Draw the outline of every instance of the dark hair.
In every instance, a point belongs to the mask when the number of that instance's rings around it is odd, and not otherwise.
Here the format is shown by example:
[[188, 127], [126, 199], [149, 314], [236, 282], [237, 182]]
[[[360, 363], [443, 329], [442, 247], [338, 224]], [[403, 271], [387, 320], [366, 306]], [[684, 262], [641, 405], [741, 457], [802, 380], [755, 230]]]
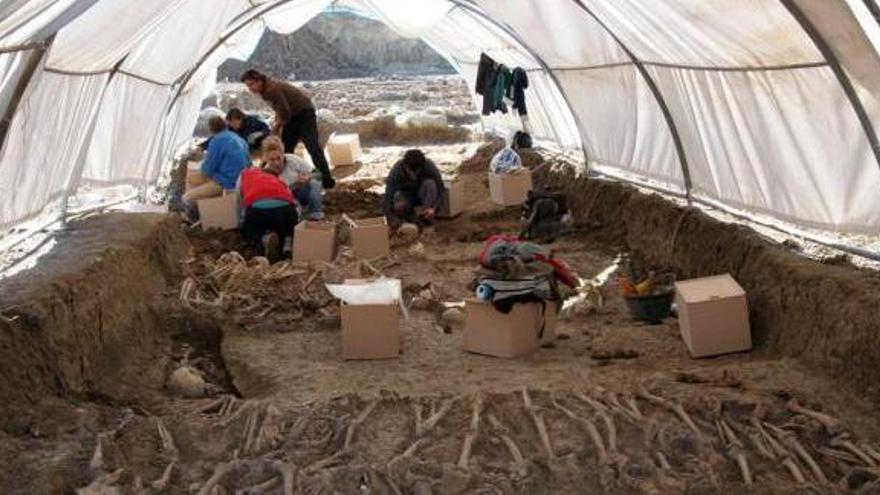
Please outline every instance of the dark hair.
[[208, 122], [208, 126], [210, 130], [214, 135], [226, 129], [227, 125], [225, 119], [219, 116], [214, 115], [210, 118]]
[[244, 120], [245, 114], [241, 109], [237, 108], [231, 108], [226, 114], [226, 120], [236, 119], [239, 120]]
[[423, 167], [426, 162], [426, 158], [424, 154], [421, 150], [417, 149], [410, 149], [405, 152], [403, 158], [403, 162], [412, 170], [417, 170]]
[[263, 82], [267, 80], [266, 76], [259, 71], [255, 69], [249, 69], [243, 73], [240, 79], [241, 82], [245, 82], [249, 80], [253, 80]]

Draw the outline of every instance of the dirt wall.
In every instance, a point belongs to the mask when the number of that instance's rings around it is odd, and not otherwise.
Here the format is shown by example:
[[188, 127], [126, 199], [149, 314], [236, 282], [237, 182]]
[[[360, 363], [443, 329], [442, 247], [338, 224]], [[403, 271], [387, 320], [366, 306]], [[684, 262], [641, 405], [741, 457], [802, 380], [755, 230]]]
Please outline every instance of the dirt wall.
[[797, 358], [810, 365], [819, 367], [863, 390], [874, 400], [880, 399], [880, 333], [876, 330], [880, 317], [880, 278], [875, 272], [850, 265], [828, 265], [812, 260], [766, 240], [748, 228], [721, 222], [696, 209], [683, 208], [657, 195], [644, 194], [629, 186], [614, 182], [575, 177], [571, 167], [546, 167], [539, 175], [538, 183], [568, 191], [577, 218], [599, 222], [598, 235], [609, 242], [627, 248], [649, 263], [674, 267], [683, 279], [730, 272], [748, 293], [753, 338], [757, 349]]
[[113, 376], [134, 352], [142, 352], [155, 338], [157, 316], [150, 306], [152, 297], [164, 290], [188, 251], [188, 243], [176, 223], [161, 215], [141, 215], [116, 213], [98, 216], [72, 225], [69, 231], [58, 235], [58, 248], [48, 254], [35, 268], [4, 280], [0, 289], [0, 378], [0, 418], [12, 418], [15, 412], [32, 406], [45, 397], [90, 394], [93, 382]]

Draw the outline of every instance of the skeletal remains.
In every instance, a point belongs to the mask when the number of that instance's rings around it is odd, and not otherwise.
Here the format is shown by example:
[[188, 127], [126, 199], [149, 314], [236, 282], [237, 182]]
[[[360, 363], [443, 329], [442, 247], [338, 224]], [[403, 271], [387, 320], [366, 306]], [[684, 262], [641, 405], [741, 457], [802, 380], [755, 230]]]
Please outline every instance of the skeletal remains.
[[[435, 399], [385, 397], [364, 402], [355, 397], [344, 398], [344, 411], [330, 403], [305, 404], [292, 411], [283, 411], [268, 401], [238, 399], [230, 394], [204, 401], [175, 429], [184, 428], [187, 422], [206, 422], [238, 446], [192, 489], [200, 494], [233, 493], [281, 493], [285, 494], [345, 492], [336, 485], [355, 478], [364, 493], [434, 493], [447, 489], [441, 480], [419, 474], [419, 467], [439, 463], [441, 471], [466, 486], [503, 482], [527, 492], [539, 465], [547, 466], [552, 474], [596, 469], [600, 485], [609, 492], [627, 488], [648, 493], [685, 491], [685, 487], [700, 483], [719, 488], [736, 484], [747, 487], [779, 482], [819, 492], [843, 492], [869, 484], [880, 486], [880, 455], [874, 447], [852, 438], [838, 419], [791, 401], [771, 414], [766, 404], [749, 404], [751, 413], [733, 412], [728, 401], [705, 397], [700, 407], [641, 387], [636, 393], [611, 391], [596, 387], [586, 390], [544, 392], [522, 388], [516, 395], [479, 393]], [[93, 483], [77, 492], [83, 495], [102, 493], [160, 493], [179, 483], [192, 461], [183, 461], [166, 418], [153, 419], [164, 469], [154, 481], [145, 483], [142, 477], [106, 460], [110, 448], [132, 421], [129, 417], [113, 430], [97, 435], [91, 462]], [[367, 446], [357, 440], [362, 429], [371, 429], [371, 418], [391, 413], [410, 410], [409, 438], [401, 441], [399, 452], [386, 458], [357, 459]], [[433, 459], [432, 446], [450, 438], [459, 443], [455, 455], [447, 459]], [[488, 475], [487, 467], [501, 461], [508, 463], [503, 480]], [[592, 466], [579, 461], [579, 451], [591, 458]], [[582, 446], [575, 450], [557, 445], [569, 445], [573, 438]], [[554, 437], [560, 430], [570, 432], [569, 438]], [[512, 423], [515, 413], [529, 420]], [[739, 473], [736, 479], [723, 474], [725, 470]], [[487, 451], [495, 443], [501, 449]]]

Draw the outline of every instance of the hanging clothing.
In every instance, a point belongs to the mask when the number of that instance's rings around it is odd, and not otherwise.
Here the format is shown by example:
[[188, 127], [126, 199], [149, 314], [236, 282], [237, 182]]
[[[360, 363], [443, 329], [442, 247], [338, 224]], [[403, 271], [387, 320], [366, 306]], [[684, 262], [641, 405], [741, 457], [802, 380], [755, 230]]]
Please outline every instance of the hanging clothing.
[[513, 108], [517, 111], [519, 115], [527, 115], [527, 111], [525, 99], [525, 89], [529, 86], [528, 77], [526, 71], [519, 66], [512, 71], [512, 82], [508, 92], [508, 98], [513, 100]]
[[481, 54], [476, 78], [475, 93], [483, 96], [483, 100], [482, 115], [489, 115], [494, 111], [493, 102], [493, 93], [499, 65], [490, 57], [485, 54]]
[[492, 93], [492, 111], [500, 111], [505, 114], [508, 112], [504, 99], [507, 94], [512, 82], [512, 72], [504, 65], [500, 65], [497, 71], [496, 77]]

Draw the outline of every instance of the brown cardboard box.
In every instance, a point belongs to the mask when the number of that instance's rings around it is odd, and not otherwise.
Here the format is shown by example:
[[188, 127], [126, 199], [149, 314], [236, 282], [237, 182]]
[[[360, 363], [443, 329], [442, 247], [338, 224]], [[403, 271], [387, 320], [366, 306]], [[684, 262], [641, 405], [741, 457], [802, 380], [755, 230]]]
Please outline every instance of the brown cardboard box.
[[[341, 310], [342, 342], [343, 359], [380, 359], [397, 358], [400, 354], [400, 316], [398, 304], [348, 304], [342, 303]], [[360, 284], [368, 282], [364, 280], [346, 280], [345, 285]]]
[[357, 220], [351, 225], [351, 239], [355, 257], [362, 259], [368, 259], [380, 257], [388, 255], [390, 251], [389, 230], [385, 217], [375, 217], [367, 219]]
[[[496, 310], [491, 304], [473, 299], [465, 302], [464, 348], [469, 352], [507, 358], [523, 356], [535, 351], [541, 343], [555, 339], [555, 328], [556, 316], [555, 304], [549, 303], [545, 306], [539, 303], [514, 304], [511, 312], [506, 314]], [[543, 337], [539, 340], [538, 335], [544, 325]], [[548, 310], [547, 315], [542, 314], [542, 306]]]
[[337, 251], [336, 237], [337, 225], [332, 222], [305, 221], [298, 223], [294, 231], [292, 256], [294, 261], [334, 261]]
[[217, 229], [224, 230], [238, 229], [239, 225], [238, 195], [232, 191], [225, 191], [222, 196], [198, 200], [198, 208], [201, 225], [203, 230]]
[[446, 188], [446, 194], [439, 212], [437, 216], [444, 218], [451, 218], [460, 214], [464, 209], [464, 204], [465, 200], [464, 193], [464, 181], [457, 179], [452, 180], [445, 180], [444, 184]]
[[489, 186], [491, 199], [497, 204], [504, 206], [520, 205], [526, 201], [528, 196], [528, 192], [532, 190], [532, 178], [531, 171], [527, 169], [521, 169], [515, 173], [497, 174], [489, 171]]
[[752, 348], [747, 304], [745, 292], [729, 274], [676, 282], [676, 303], [678, 308], [680, 331], [692, 357], [704, 357], [748, 350]]
[[361, 155], [361, 148], [358, 134], [335, 134], [327, 141], [326, 150], [330, 163], [333, 167], [354, 165]]

